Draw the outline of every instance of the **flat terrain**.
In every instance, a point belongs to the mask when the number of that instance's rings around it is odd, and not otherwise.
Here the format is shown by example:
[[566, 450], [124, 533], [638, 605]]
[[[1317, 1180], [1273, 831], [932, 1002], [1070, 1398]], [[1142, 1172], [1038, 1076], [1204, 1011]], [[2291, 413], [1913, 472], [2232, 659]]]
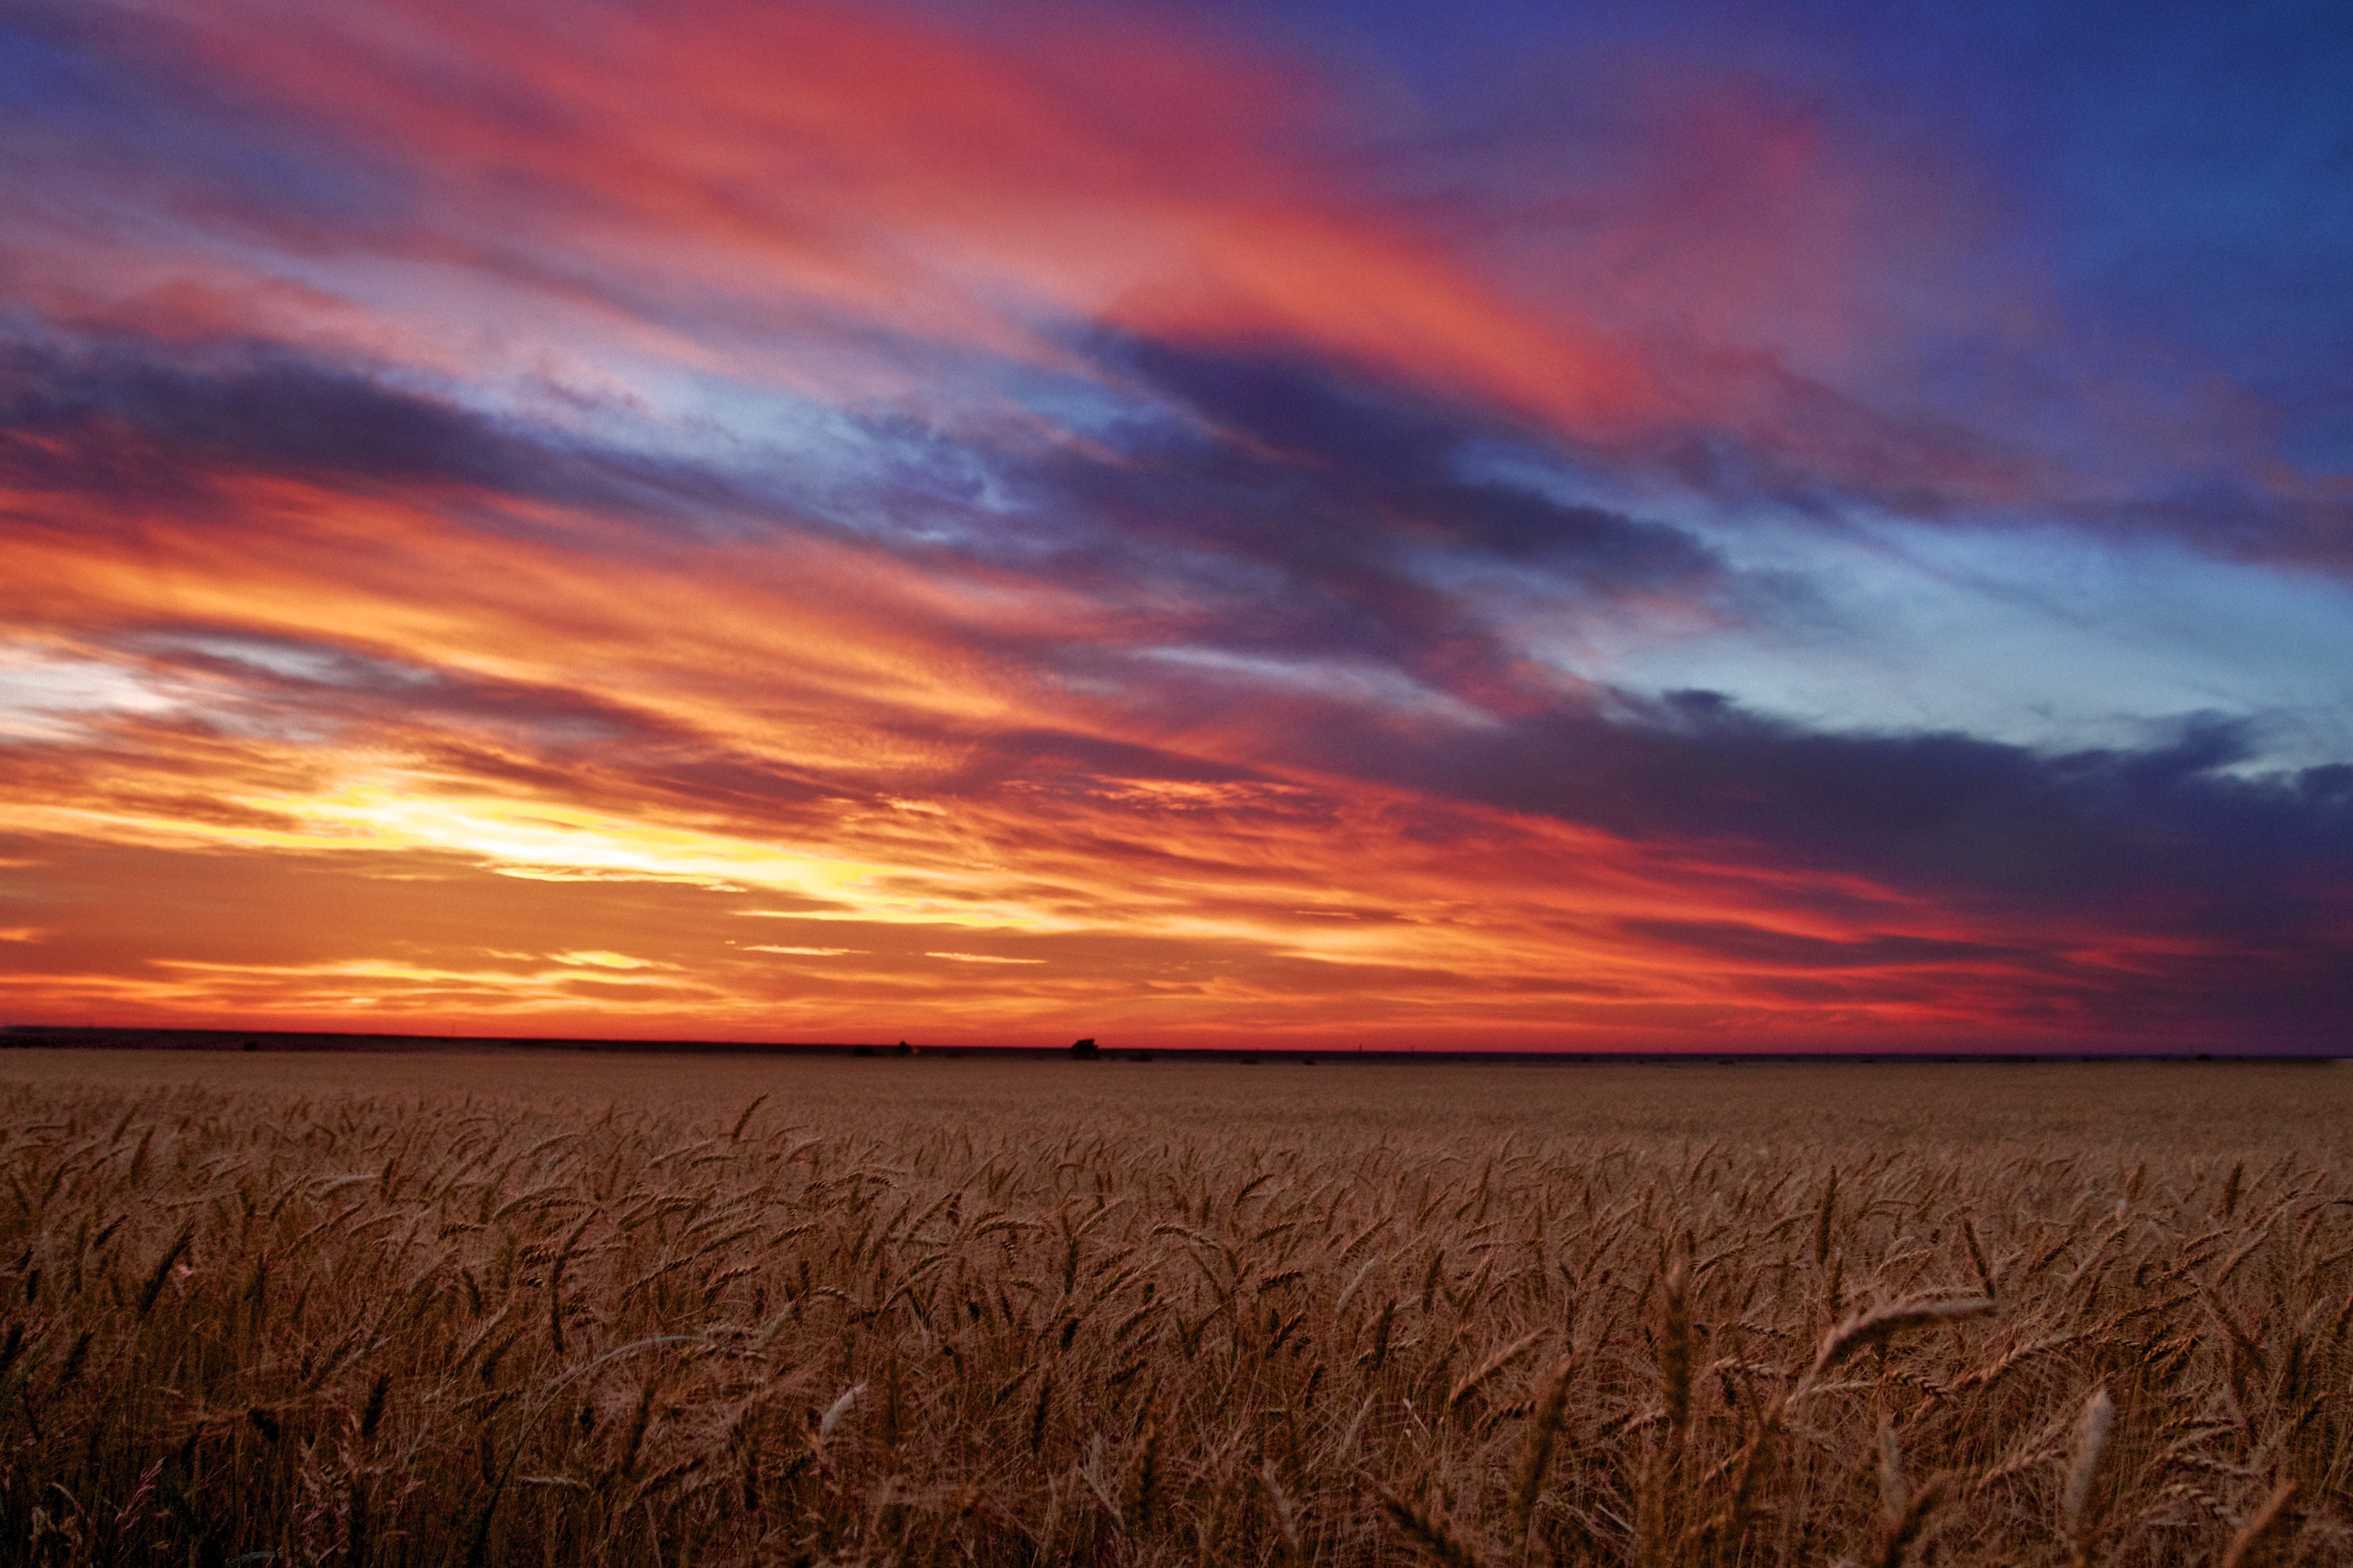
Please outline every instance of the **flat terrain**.
[[407, 1055], [0, 1050], [0, 1533], [37, 1563], [2314, 1563], [2353, 1559], [2353, 1068], [2228, 1063], [1514, 1065], [648, 1056], [548, 1052]]
[[1484, 1141], [1502, 1136], [1716, 1140], [1816, 1146], [2056, 1144], [2116, 1151], [2264, 1153], [2296, 1149], [2353, 1156], [2353, 1065], [2205, 1062], [1603, 1064], [1380, 1064], [1106, 1059], [1094, 1062], [928, 1056], [913, 1059], [497, 1051], [470, 1054], [263, 1053], [28, 1049], [0, 1052], [0, 1083], [47, 1089], [196, 1087], [226, 1092], [434, 1098], [730, 1116], [764, 1093], [773, 1114], [811, 1125], [885, 1118], [1013, 1130], [1030, 1121], [1041, 1131], [1076, 1124], [1264, 1135], [1291, 1128]]

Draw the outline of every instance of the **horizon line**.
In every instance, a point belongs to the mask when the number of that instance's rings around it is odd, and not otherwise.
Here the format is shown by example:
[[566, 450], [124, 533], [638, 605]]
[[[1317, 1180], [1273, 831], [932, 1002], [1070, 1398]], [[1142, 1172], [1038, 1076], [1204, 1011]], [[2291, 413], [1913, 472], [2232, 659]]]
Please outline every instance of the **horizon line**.
[[17, 1024], [0, 1026], [0, 1048], [98, 1047], [100, 1038], [161, 1042], [147, 1048], [195, 1052], [269, 1050], [291, 1053], [453, 1054], [500, 1048], [675, 1055], [813, 1056], [890, 1058], [987, 1057], [1090, 1061], [1215, 1060], [1251, 1065], [1271, 1060], [1310, 1065], [1346, 1061], [1392, 1063], [1709, 1064], [1843, 1062], [1863, 1065], [1892, 1062], [2021, 1064], [2061, 1062], [2219, 1062], [2317, 1064], [2353, 1059], [2353, 1048], [2258, 1051], [2166, 1048], [2051, 1050], [1950, 1047], [1744, 1051], [1643, 1048], [1581, 1050], [1382, 1047], [1100, 1045], [1082, 1055], [1071, 1046], [870, 1041], [764, 1041], [492, 1034], [480, 1035], [132, 1026]]

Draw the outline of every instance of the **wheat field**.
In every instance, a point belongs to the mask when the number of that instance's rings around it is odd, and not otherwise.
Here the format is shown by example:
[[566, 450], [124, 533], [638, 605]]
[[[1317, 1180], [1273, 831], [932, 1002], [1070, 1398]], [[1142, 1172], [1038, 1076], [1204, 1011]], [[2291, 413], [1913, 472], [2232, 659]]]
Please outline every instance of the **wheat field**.
[[2353, 1071], [2217, 1066], [1515, 1068], [495, 1057], [207, 1057], [25, 1050], [0, 1057], [0, 1539], [30, 1563], [2327, 1563], [2353, 1559], [2353, 1201], [2341, 1173]]

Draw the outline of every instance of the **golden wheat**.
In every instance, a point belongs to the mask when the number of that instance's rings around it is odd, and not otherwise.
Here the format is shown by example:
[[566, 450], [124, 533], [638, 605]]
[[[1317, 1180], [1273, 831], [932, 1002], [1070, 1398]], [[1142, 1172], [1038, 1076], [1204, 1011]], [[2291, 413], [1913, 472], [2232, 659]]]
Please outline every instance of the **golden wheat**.
[[1512, 1135], [1459, 1125], [1114, 1132], [1052, 1109], [974, 1126], [950, 1115], [796, 1121], [791, 1104], [587, 1114], [434, 1096], [291, 1095], [56, 1087], [0, 1089], [0, 1533], [34, 1563], [2318, 1563], [2353, 1556], [2353, 1204], [2325, 1160], [1927, 1150]]

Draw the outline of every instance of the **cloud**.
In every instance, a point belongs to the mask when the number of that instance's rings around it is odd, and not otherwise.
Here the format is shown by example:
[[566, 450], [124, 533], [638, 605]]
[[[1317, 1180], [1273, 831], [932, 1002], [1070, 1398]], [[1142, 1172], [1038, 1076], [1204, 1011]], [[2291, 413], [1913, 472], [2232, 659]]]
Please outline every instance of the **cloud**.
[[[1354, 110], [1300, 65], [1186, 36], [1141, 14], [1029, 19], [1018, 47], [904, 10], [701, 1], [651, 19], [628, 6], [584, 19], [519, 5], [490, 22], [432, 0], [404, 0], [397, 35], [299, 6], [277, 7], [269, 26], [227, 29], [195, 7], [100, 15], [75, 31], [79, 50], [111, 66], [113, 101], [164, 101], [238, 133], [182, 140], [162, 204], [264, 249], [311, 251], [323, 226], [417, 268], [464, 268], [477, 286], [470, 297], [369, 301], [393, 323], [369, 332], [302, 319], [301, 332], [444, 363], [532, 328], [581, 384], [626, 388], [628, 368], [921, 398], [930, 374], [966, 375], [975, 354], [1046, 372], [1075, 369], [1070, 336], [1097, 330], [1228, 353], [1265, 345], [1452, 399], [1705, 482], [1955, 500], [2016, 500], [2034, 464], [1950, 422], [1860, 398], [1809, 372], [1840, 367], [1836, 344], [1889, 342], [1888, 322], [1854, 306], [1891, 269], [1917, 299], [1961, 277], [1945, 258], [1968, 215], [1933, 216], [1944, 173], [1919, 157], [1876, 165], [1794, 107], [1712, 70], [1672, 97], [1662, 68], [1603, 96], [1622, 167], [1580, 187], [1527, 174], [1412, 203], [1386, 189]], [[281, 279], [246, 277], [206, 287], [288, 332]], [[79, 310], [129, 326], [157, 319], [145, 293]], [[376, 197], [364, 215], [321, 197], [345, 185]], [[464, 310], [470, 343], [417, 319]], [[139, 268], [111, 255], [77, 268], [95, 278]], [[266, 151], [297, 140], [315, 152], [292, 168]], [[1571, 142], [1552, 168], [1593, 162]], [[1636, 153], [1672, 146], [1669, 169]]]
[[1978, 942], [1882, 933], [1831, 939], [1735, 922], [1639, 920], [1621, 922], [1627, 933], [1736, 963], [1805, 971], [1901, 968], [2014, 961], [2033, 956], [2031, 951]]
[[[0, 715], [0, 819], [38, 892], [5, 907], [9, 994], [60, 1015], [101, 1002], [165, 1017], [471, 1012], [569, 1027], [817, 1029], [863, 1017], [1063, 1037], [1069, 1011], [1178, 1039], [1360, 1033], [1520, 1043], [2310, 1035], [2341, 1012], [2353, 777], [2340, 759], [2289, 769], [2263, 745], [2276, 680], [2038, 747], [1933, 725], [1810, 722], [1714, 691], [1638, 689], [1607, 651], [1710, 633], [1737, 654], [1811, 637], [1867, 666], [1885, 649], [1838, 614], [1894, 530], [2065, 530], [2091, 559], [2157, 531], [2248, 561], [2247, 602], [2342, 560], [2343, 484], [2274, 443], [2261, 397], [2100, 347], [2009, 230], [2004, 195], [1928, 128], [1863, 130], [1890, 95], [1680, 52], [1673, 29], [1478, 75], [1486, 103], [1444, 101], [1441, 68], [1379, 83], [1142, 11], [1000, 22], [881, 6], [480, 7], [403, 0], [364, 12], [269, 5], [232, 26], [193, 5], [47, 10], [7, 22], [28, 87], [0, 110], [36, 152], [0, 175], [0, 523], [12, 574]], [[821, 920], [840, 948], [735, 943], [743, 917]], [[1942, 679], [2017, 649], [1951, 646]], [[2063, 582], [2034, 615], [2086, 614]]]
[[2160, 745], [2054, 753], [1952, 733], [1825, 733], [1746, 711], [1709, 692], [1684, 692], [1662, 700], [1561, 708], [1433, 747], [1405, 739], [1388, 745], [1351, 726], [1303, 742], [1304, 752], [1345, 757], [1366, 775], [1493, 805], [1559, 816], [1636, 839], [1745, 846], [1778, 862], [1850, 873], [2002, 903], [2099, 909], [2121, 899], [2230, 902], [2264, 886], [2284, 897], [2299, 886], [2324, 900], [2353, 861], [2353, 804], [2339, 766], [2251, 775], [2233, 771], [2253, 754], [2243, 725], [2193, 717]]
[[[201, 526], [98, 484], [70, 493], [79, 515], [139, 517], [140, 559], [172, 563], [172, 593], [112, 565], [121, 535], [89, 528], [26, 550], [27, 604], [82, 666], [193, 696], [167, 712], [72, 710], [105, 742], [22, 750], [11, 763], [19, 826], [134, 840], [179, 834], [228, 853], [455, 851], [499, 879], [755, 900], [731, 913], [818, 918], [860, 930], [861, 985], [922, 994], [921, 958], [977, 973], [1005, 957], [865, 933], [1012, 927], [1071, 940], [1125, 930], [1166, 956], [1113, 991], [1053, 994], [1111, 1016], [1186, 997], [1207, 1028], [1308, 1007], [1356, 984], [1355, 1017], [1637, 1037], [1738, 1018], [1778, 1027], [2113, 1030], [2144, 1016], [2158, 952], [2202, 954], [2213, 993], [2172, 991], [2176, 1024], [2263, 991], [2316, 1005], [2334, 993], [2312, 957], [2340, 918], [2348, 792], [2341, 768], [2263, 777], [2241, 728], [2201, 721], [2151, 748], [2049, 753], [1956, 735], [1816, 732], [1696, 691], [1658, 700], [1521, 672], [1473, 600], [1419, 577], [1412, 547], [1556, 567], [1566, 592], [1715, 592], [1725, 575], [1708, 554], [1629, 518], [1534, 501], [1499, 519], [1451, 466], [1464, 428], [1396, 392], [1277, 372], [1262, 432], [1246, 421], [1252, 371], [1217, 364], [1180, 405], [1205, 433], [1140, 461], [1167, 497], [1219, 493], [1197, 471], [1297, 505], [1305, 543], [1106, 508], [1051, 512], [1064, 540], [1118, 540], [1221, 563], [1240, 584], [1186, 612], [1193, 645], [1274, 664], [1350, 658], [1479, 699], [1454, 710], [1404, 707], [1378, 689], [1270, 684], [1249, 668], [1146, 660], [1175, 622], [1106, 612], [1184, 574], [1113, 571], [1075, 549], [1013, 565], [916, 543], [901, 553], [806, 533], [680, 541], [618, 595], [604, 580], [605, 541], [635, 523], [574, 509], [582, 552], [463, 521], [512, 498], [483, 490], [454, 515], [336, 473], [278, 479], [254, 458], [190, 459], [213, 494], [269, 496], [261, 513], [208, 512]], [[653, 1009], [758, 994], [708, 949], [650, 960], [694, 980], [629, 1003]], [[236, 959], [202, 994], [256, 997], [280, 970]], [[443, 977], [384, 983], [490, 1003], [459, 966], [426, 966]], [[1111, 458], [1029, 470], [1039, 485], [1081, 472], [1120, 496]], [[1206, 974], [1175, 957], [1212, 938], [1242, 945]], [[590, 945], [554, 925], [549, 952], [645, 953], [636, 942]], [[1303, 895], [1358, 886], [1347, 921]], [[995, 967], [1067, 973], [1062, 960], [1026, 954]], [[1567, 950], [1584, 972], [1530, 987]], [[544, 1012], [576, 984], [518, 992]], [[1474, 638], [1483, 668], [1434, 647]], [[353, 553], [353, 506], [376, 519]], [[1292, 604], [1302, 625], [1262, 637]]]
[[176, 346], [147, 335], [117, 331], [77, 340], [42, 332], [0, 341], [0, 428], [9, 435], [8, 469], [17, 482], [44, 489], [99, 489], [129, 495], [153, 486], [180, 499], [201, 493], [203, 478], [222, 469], [248, 468], [371, 488], [450, 487], [600, 509], [669, 523], [748, 504], [707, 470], [565, 439], [551, 431], [471, 410], [421, 388], [396, 384], [389, 367], [366, 362], [342, 363], [267, 342]]

